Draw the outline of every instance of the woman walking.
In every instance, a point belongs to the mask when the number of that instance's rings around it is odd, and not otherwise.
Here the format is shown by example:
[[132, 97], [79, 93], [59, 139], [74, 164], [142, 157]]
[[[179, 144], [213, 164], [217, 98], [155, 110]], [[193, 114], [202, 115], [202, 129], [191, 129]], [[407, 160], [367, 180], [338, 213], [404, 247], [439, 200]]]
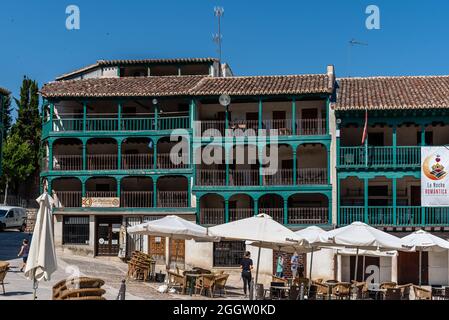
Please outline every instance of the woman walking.
[[253, 262], [251, 258], [250, 257], [250, 252], [246, 251], [243, 258], [242, 257], [241, 262], [242, 274], [241, 274], [243, 282], [243, 287], [245, 298], [247, 297], [247, 291], [249, 290], [252, 277], [251, 271], [253, 268]]
[[29, 241], [26, 239], [24, 239], [22, 243], [22, 244], [18, 257], [22, 257], [23, 261], [20, 271], [23, 272], [24, 268], [26, 268], [26, 265], [29, 253]]

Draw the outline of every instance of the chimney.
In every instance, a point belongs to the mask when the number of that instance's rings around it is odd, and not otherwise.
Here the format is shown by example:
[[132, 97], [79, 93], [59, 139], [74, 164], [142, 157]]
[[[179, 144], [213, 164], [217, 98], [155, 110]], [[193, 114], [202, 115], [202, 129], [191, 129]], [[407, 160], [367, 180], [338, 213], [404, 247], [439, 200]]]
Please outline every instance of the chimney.
[[332, 89], [333, 90], [335, 82], [335, 69], [334, 65], [328, 65], [327, 68], [327, 74], [329, 78], [329, 82], [328, 87]]

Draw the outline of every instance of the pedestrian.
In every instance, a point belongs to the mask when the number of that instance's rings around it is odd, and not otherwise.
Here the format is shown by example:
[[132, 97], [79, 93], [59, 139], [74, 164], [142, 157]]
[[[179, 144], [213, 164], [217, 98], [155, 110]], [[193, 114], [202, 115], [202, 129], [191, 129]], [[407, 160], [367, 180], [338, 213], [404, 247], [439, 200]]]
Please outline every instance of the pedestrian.
[[284, 258], [284, 254], [280, 254], [278, 257], [276, 267], [276, 276], [280, 278], [283, 278], [284, 272], [284, 264], [285, 260]]
[[299, 262], [299, 256], [297, 252], [295, 251], [292, 256], [291, 259], [291, 266], [292, 278], [294, 279], [296, 278], [298, 274]]
[[253, 269], [253, 262], [251, 258], [249, 257], [251, 256], [249, 251], [246, 251], [243, 258], [241, 260], [241, 265], [242, 271], [241, 275], [243, 282], [243, 289], [245, 297], [247, 297], [247, 293], [250, 289], [250, 285], [252, 278], [251, 270]]
[[23, 260], [21, 269], [20, 270], [22, 273], [25, 267], [26, 269], [27, 258], [28, 260], [29, 248], [29, 241], [26, 239], [24, 239], [19, 253], [18, 252], [18, 257], [22, 257]]

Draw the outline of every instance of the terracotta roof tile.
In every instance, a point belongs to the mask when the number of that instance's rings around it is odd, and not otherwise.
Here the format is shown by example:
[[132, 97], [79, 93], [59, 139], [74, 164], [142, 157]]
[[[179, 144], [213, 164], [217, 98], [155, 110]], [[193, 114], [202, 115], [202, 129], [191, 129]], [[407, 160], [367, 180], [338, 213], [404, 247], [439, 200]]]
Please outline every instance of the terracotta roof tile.
[[360, 78], [338, 78], [337, 100], [334, 106], [334, 110], [363, 110], [367, 109], [371, 110], [382, 109], [422, 109], [449, 108], [449, 76], [413, 76], [409, 77], [382, 77]]
[[205, 76], [173, 76], [126, 78], [107, 78], [61, 81], [49, 83], [42, 88], [41, 92], [44, 97], [102, 97], [133, 96], [137, 97], [193, 95], [199, 96], [206, 95], [219, 95], [223, 94], [234, 95], [266, 95], [289, 94], [330, 93], [334, 90], [329, 76], [325, 74], [312, 75], [272, 76], [237, 77], [226, 77], [222, 78]]

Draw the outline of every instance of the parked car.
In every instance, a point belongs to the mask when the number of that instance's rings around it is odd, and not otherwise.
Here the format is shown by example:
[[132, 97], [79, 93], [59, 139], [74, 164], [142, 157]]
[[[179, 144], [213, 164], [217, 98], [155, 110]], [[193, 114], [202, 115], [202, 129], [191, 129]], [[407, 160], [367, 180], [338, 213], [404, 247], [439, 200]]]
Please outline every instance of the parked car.
[[26, 228], [26, 224], [27, 214], [25, 209], [20, 207], [0, 206], [0, 231], [3, 231], [5, 229], [18, 229], [22, 232], [24, 232]]

